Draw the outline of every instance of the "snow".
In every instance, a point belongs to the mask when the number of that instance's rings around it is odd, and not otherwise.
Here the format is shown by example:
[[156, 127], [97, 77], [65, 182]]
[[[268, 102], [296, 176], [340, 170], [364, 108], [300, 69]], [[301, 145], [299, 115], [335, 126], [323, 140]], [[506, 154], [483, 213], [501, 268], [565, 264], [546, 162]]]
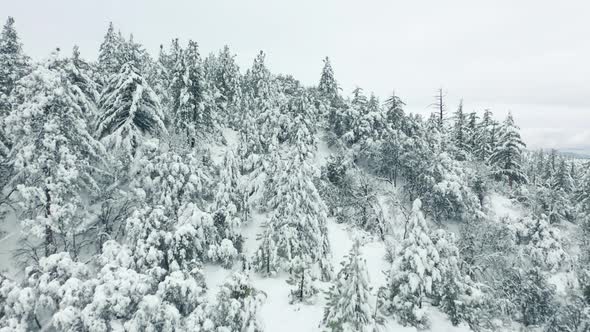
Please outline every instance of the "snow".
[[20, 239], [21, 227], [17, 220], [17, 216], [11, 213], [7, 217], [0, 225], [0, 247], [0, 272], [6, 272], [11, 277], [15, 277], [18, 273], [18, 269], [14, 265], [13, 254], [12, 250], [18, 247], [18, 243]]
[[524, 216], [524, 211], [518, 207], [514, 205], [512, 201], [509, 198], [498, 193], [491, 193], [489, 200], [489, 208], [490, 212], [497, 216], [498, 218], [502, 218], [507, 217], [511, 219], [516, 219], [520, 218]]

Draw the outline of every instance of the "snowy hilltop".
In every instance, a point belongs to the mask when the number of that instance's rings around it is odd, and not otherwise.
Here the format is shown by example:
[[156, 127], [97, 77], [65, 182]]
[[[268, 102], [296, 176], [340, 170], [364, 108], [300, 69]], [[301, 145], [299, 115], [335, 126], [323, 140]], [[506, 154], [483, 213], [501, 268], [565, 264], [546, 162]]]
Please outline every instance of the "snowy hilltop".
[[465, 112], [462, 101], [454, 111], [448, 110], [441, 89], [430, 118], [405, 112], [402, 97], [392, 94], [383, 101], [359, 88], [343, 96], [329, 59], [325, 57], [317, 86], [304, 86], [292, 76], [271, 74], [265, 63], [265, 53], [259, 52], [249, 69], [241, 71], [229, 46], [204, 58], [194, 40], [182, 45], [176, 38], [154, 58], [133, 37], [125, 38], [110, 24], [95, 62], [84, 59], [76, 46], [70, 56], [58, 50], [39, 62], [25, 56], [12, 18], [8, 18], [0, 38], [0, 331], [208, 331], [212, 332], [299, 331], [590, 331], [590, 165], [552, 151], [528, 151], [512, 114], [499, 121], [491, 111]]

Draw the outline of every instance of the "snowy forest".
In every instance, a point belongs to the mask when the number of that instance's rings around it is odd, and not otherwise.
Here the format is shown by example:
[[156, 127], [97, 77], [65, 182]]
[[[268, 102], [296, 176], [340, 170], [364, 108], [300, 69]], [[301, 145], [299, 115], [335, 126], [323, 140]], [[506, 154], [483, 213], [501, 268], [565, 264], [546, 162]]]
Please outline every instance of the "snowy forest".
[[552, 150], [528, 150], [513, 115], [498, 119], [490, 110], [467, 110], [462, 103], [449, 106], [442, 89], [434, 91], [430, 117], [405, 112], [404, 98], [393, 93], [381, 99], [361, 88], [342, 92], [329, 58], [317, 60], [317, 85], [305, 86], [290, 75], [270, 73], [261, 50], [248, 68], [239, 68], [229, 46], [209, 55], [201, 54], [197, 42], [163, 41], [159, 54], [149, 54], [138, 40], [109, 24], [96, 59], [86, 59], [79, 49], [51, 51], [45, 59], [33, 60], [23, 50], [14, 18], [7, 17], [0, 36], [0, 331], [213, 331], [217, 332], [300, 331], [590, 331], [590, 163]]

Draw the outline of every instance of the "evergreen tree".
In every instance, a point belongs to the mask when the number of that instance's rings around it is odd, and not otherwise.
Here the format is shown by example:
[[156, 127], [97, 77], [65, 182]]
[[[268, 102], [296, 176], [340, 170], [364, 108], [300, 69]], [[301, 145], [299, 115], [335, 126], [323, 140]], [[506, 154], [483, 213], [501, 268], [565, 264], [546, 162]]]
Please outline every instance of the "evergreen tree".
[[262, 102], [270, 99], [273, 92], [271, 84], [271, 74], [265, 64], [265, 60], [266, 54], [261, 50], [256, 57], [253, 64], [246, 77], [246, 88], [248, 92], [253, 98], [259, 102]]
[[125, 157], [132, 158], [145, 136], [155, 136], [167, 134], [158, 97], [133, 65], [128, 63], [123, 66], [118, 74], [112, 76], [105, 88], [99, 102], [99, 108], [101, 113], [98, 118], [97, 135], [107, 146], [116, 150]]
[[478, 134], [477, 113], [472, 112], [467, 115], [466, 122], [466, 146], [468, 151], [473, 154], [475, 152], [478, 145]]
[[570, 173], [570, 168], [567, 164], [565, 159], [562, 158], [557, 167], [554, 177], [552, 181], [552, 186], [553, 190], [560, 190], [566, 195], [572, 192], [574, 186], [572, 177]]
[[237, 331], [260, 332], [264, 330], [259, 314], [260, 308], [265, 299], [264, 294], [256, 290], [252, 285], [247, 275], [239, 272], [235, 272], [221, 285], [217, 297], [217, 302], [211, 309], [212, 320], [218, 331]]
[[387, 314], [394, 314], [402, 324], [423, 327], [429, 325], [423, 306], [424, 299], [433, 295], [435, 285], [441, 281], [441, 275], [438, 267], [439, 259], [439, 253], [428, 235], [428, 228], [421, 209], [421, 202], [418, 198], [413, 204], [412, 214], [407, 225], [407, 236], [402, 243], [402, 247], [394, 261], [388, 279], [387, 285], [383, 292], [384, 307]]
[[330, 259], [330, 249], [327, 234], [326, 221], [327, 223], [326, 207], [317, 190], [312, 180], [311, 166], [307, 160], [301, 160], [297, 153], [292, 150], [286, 160], [281, 160], [276, 172], [271, 189], [272, 194], [268, 206], [273, 209], [273, 214], [262, 234], [262, 242], [255, 258], [255, 264], [259, 271], [268, 273], [277, 268], [277, 265], [269, 266], [270, 262], [274, 262], [284, 270], [288, 270], [293, 259], [298, 256], [311, 258], [311, 263], [319, 263], [323, 279], [328, 280], [331, 272]]
[[315, 279], [312, 275], [311, 270], [312, 267], [310, 258], [307, 256], [296, 256], [290, 263], [290, 277], [286, 282], [293, 286], [289, 296], [291, 304], [296, 303], [313, 303], [315, 296], [319, 291], [315, 284]]
[[512, 306], [512, 314], [514, 318], [525, 326], [538, 325], [546, 322], [552, 316], [555, 309], [554, 297], [555, 295], [555, 286], [548, 283], [545, 277], [538, 268], [532, 268], [525, 270], [519, 268], [512, 271], [503, 285], [502, 290], [507, 296]]
[[[580, 207], [581, 207], [582, 213], [586, 214], [590, 219], [590, 171], [586, 171], [586, 172], [583, 176], [581, 182], [580, 180], [580, 185], [577, 189], [575, 194], [576, 200]], [[587, 170], [590, 169], [588, 166]], [[590, 164], [586, 165], [590, 166]]]
[[331, 104], [338, 98], [338, 85], [334, 77], [334, 74], [329, 58], [327, 57], [323, 60], [324, 64], [318, 86], [319, 93], [321, 97]]
[[85, 209], [81, 197], [83, 192], [91, 193], [99, 188], [94, 178], [104, 163], [105, 150], [102, 145], [93, 138], [88, 131], [85, 120], [77, 99], [76, 89], [69, 81], [66, 72], [58, 65], [57, 54], [20, 81], [15, 89], [15, 99], [17, 106], [6, 119], [9, 137], [15, 144], [11, 155], [16, 171], [15, 181], [23, 198], [22, 205], [29, 216], [22, 222], [43, 242], [45, 257], [57, 252], [59, 242], [63, 245], [63, 250], [71, 250], [75, 255], [79, 249], [80, 239], [76, 240], [84, 231]]
[[83, 110], [87, 119], [92, 123], [95, 119], [97, 115], [97, 104], [100, 98], [99, 87], [92, 77], [92, 70], [91, 65], [81, 58], [78, 46], [74, 46], [71, 58], [69, 60], [65, 68], [69, 79], [76, 91], [78, 98], [78, 103]]
[[522, 167], [522, 150], [525, 146], [525, 144], [521, 139], [518, 129], [511, 114], [510, 113], [502, 125], [502, 132], [499, 143], [493, 154], [490, 157], [490, 163], [496, 167], [495, 173], [499, 176], [505, 177], [508, 179], [509, 185], [512, 188], [514, 182], [521, 183], [528, 181], [524, 173]]
[[228, 264], [227, 258], [230, 258], [234, 252], [241, 251], [243, 239], [240, 234], [240, 227], [243, 221], [248, 220], [249, 214], [249, 207], [246, 203], [246, 199], [241, 182], [241, 178], [238, 163], [232, 150], [228, 150], [225, 155], [219, 176], [219, 180], [215, 196], [215, 202], [214, 223], [216, 231], [215, 242], [216, 244], [209, 254], [215, 258], [222, 259]]
[[468, 137], [466, 122], [466, 117], [463, 111], [463, 101], [461, 100], [456, 112], [454, 114], [454, 120], [455, 122], [453, 128], [453, 141], [455, 145], [461, 152], [463, 155], [467, 150], [467, 135]]
[[206, 134], [212, 132], [216, 126], [215, 112], [212, 100], [207, 91], [208, 87], [204, 76], [203, 65], [198, 50], [197, 42], [189, 41], [187, 48], [183, 52], [179, 63], [177, 63], [173, 80], [174, 88], [178, 90], [178, 94], [174, 95], [173, 106], [174, 119], [173, 124], [176, 131], [187, 139], [188, 144], [192, 147], [195, 147], [197, 138], [202, 137]]
[[203, 206], [206, 198], [210, 195], [210, 187], [213, 182], [202, 160], [202, 156], [192, 151], [176, 151], [154, 139], [146, 142], [141, 146], [131, 167], [132, 178], [129, 186], [139, 202], [151, 206], [165, 206], [167, 214], [175, 215], [180, 208], [189, 203], [193, 203]]
[[20, 41], [14, 26], [15, 21], [12, 17], [8, 17], [7, 21], [3, 27], [0, 37], [0, 121], [6, 116], [11, 109], [9, 97], [19, 79], [25, 76], [28, 72], [29, 59], [23, 52]]
[[374, 311], [370, 304], [370, 297], [371, 289], [366, 264], [366, 260], [361, 256], [360, 249], [360, 243], [357, 239], [345, 260], [341, 263], [342, 267], [332, 285], [327, 293], [327, 302], [324, 314], [323, 323], [328, 331], [373, 331], [374, 323]]
[[456, 244], [454, 234], [439, 229], [431, 234], [431, 238], [439, 254], [440, 261], [437, 266], [441, 274], [441, 282], [435, 285], [434, 298], [437, 305], [448, 315], [451, 322], [455, 326], [464, 321], [471, 323], [475, 318], [474, 313], [478, 306], [480, 300], [479, 296], [480, 292], [476, 288], [470, 278], [463, 276], [459, 266], [460, 262], [459, 250]]
[[124, 63], [122, 51], [125, 41], [114, 30], [113, 22], [110, 22], [108, 29], [103, 41], [100, 46], [98, 58], [98, 67], [102, 75], [104, 75], [102, 80], [106, 83], [109, 79], [111, 75], [118, 74]]
[[215, 85], [221, 96], [221, 100], [222, 100], [220, 108], [224, 115], [227, 122], [235, 128], [239, 128], [240, 113], [241, 111], [240, 107], [242, 95], [242, 91], [240, 83], [241, 78], [238, 65], [236, 64], [235, 57], [230, 51], [229, 47], [227, 45], [219, 52], [218, 59], [218, 65], [215, 71], [213, 80]]
[[386, 100], [384, 105], [386, 109], [385, 110], [385, 118], [391, 129], [395, 129], [400, 130], [408, 134], [405, 127], [405, 117], [403, 107], [405, 104], [399, 97], [395, 95], [394, 91], [391, 96]]
[[476, 141], [475, 154], [477, 158], [481, 161], [487, 162], [489, 158], [493, 152], [495, 148], [495, 140], [492, 136], [495, 125], [495, 122], [492, 117], [492, 113], [488, 108], [484, 112], [481, 122], [477, 125], [476, 136]]

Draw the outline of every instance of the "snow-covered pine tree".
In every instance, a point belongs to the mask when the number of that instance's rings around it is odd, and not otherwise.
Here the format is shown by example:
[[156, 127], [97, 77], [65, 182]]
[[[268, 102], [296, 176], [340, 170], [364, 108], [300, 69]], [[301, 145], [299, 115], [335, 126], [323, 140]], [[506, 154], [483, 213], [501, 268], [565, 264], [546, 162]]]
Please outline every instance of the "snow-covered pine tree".
[[[302, 159], [298, 151], [292, 149], [284, 160], [280, 160], [272, 181], [268, 206], [274, 212], [261, 235], [262, 239], [261, 245], [255, 257], [255, 264], [258, 270], [266, 273], [278, 268], [288, 270], [293, 259], [298, 256], [305, 256], [310, 258], [312, 264], [318, 263], [321, 271], [322, 279], [329, 280], [332, 268], [330, 262], [331, 253], [327, 235], [327, 209], [313, 182], [313, 169], [308, 160]], [[268, 261], [278, 264], [270, 267]]]
[[517, 127], [511, 114], [509, 114], [503, 124], [499, 144], [495, 149], [489, 160], [491, 164], [495, 167], [495, 172], [498, 176], [507, 178], [510, 187], [512, 188], [514, 183], [522, 183], [527, 181], [526, 175], [524, 173], [522, 167], [522, 151], [525, 145], [521, 138]]
[[170, 87], [171, 74], [168, 62], [170, 55], [166, 53], [163, 45], [160, 45], [160, 48], [157, 60], [150, 65], [146, 73], [146, 80], [158, 97], [164, 113], [164, 122], [169, 129], [171, 122], [171, 94], [169, 89]]
[[292, 287], [289, 296], [290, 302], [291, 304], [298, 303], [313, 303], [315, 299], [315, 295], [320, 291], [315, 284], [316, 280], [313, 276], [311, 271], [312, 267], [311, 259], [305, 255], [303, 256], [297, 256], [291, 260], [289, 265], [290, 273], [289, 279], [287, 281]]
[[29, 267], [25, 270], [27, 277], [20, 285], [7, 279], [3, 280], [0, 276], [0, 299], [3, 299], [0, 311], [4, 313], [0, 318], [0, 331], [37, 331], [48, 327], [62, 331], [74, 331], [81, 327], [80, 310], [88, 301], [88, 297], [92, 295], [93, 289], [91, 285], [86, 282], [90, 275], [90, 269], [83, 263], [73, 260], [66, 251], [40, 258], [37, 267]]
[[163, 122], [164, 116], [157, 96], [137, 70], [130, 62], [122, 66], [120, 72], [112, 76], [105, 87], [99, 101], [99, 109], [100, 113], [97, 122], [97, 137], [124, 158], [132, 159], [135, 154], [136, 150], [145, 138], [151, 136], [166, 135], [167, 131]]
[[167, 213], [174, 214], [184, 205], [194, 203], [204, 207], [205, 205], [204, 198], [210, 195], [210, 188], [212, 180], [201, 160], [201, 156], [192, 151], [177, 151], [165, 145], [155, 138], [145, 142], [138, 150], [137, 157], [131, 168], [132, 177], [129, 186], [139, 201], [151, 206], [161, 205], [166, 207]]
[[371, 288], [366, 263], [360, 252], [360, 242], [357, 238], [353, 244], [352, 248], [343, 262], [341, 262], [342, 267], [332, 284], [327, 294], [327, 303], [324, 312], [323, 324], [325, 325], [327, 331], [350, 331], [371, 332], [374, 328], [374, 310], [370, 304]]
[[256, 270], [266, 277], [274, 275], [281, 269], [281, 263], [282, 261], [278, 254], [277, 244], [275, 240], [278, 231], [277, 228], [278, 220], [274, 215], [271, 219], [262, 224], [263, 232], [258, 235], [257, 239], [260, 243], [258, 248], [253, 257], [253, 265]]
[[259, 316], [259, 310], [266, 297], [263, 293], [257, 290], [253, 287], [249, 278], [246, 274], [239, 272], [235, 272], [221, 285], [217, 296], [216, 303], [209, 309], [215, 326], [217, 331], [237, 331], [260, 332], [264, 331], [262, 322]]
[[338, 85], [336, 81], [334, 76], [334, 72], [330, 61], [328, 57], [323, 60], [324, 64], [318, 86], [318, 90], [321, 97], [327, 102], [331, 105], [334, 105], [335, 100], [338, 98]]
[[[222, 252], [226, 252], [230, 249], [241, 252], [243, 239], [240, 234], [240, 227], [242, 223], [248, 220], [250, 207], [248, 206], [241, 182], [240, 166], [232, 150], [228, 150], [225, 154], [219, 175], [219, 180], [215, 194], [214, 223], [216, 230], [215, 241], [216, 245], [214, 249], [210, 254], [216, 258], [228, 257]], [[225, 246], [221, 245], [225, 240]]]
[[141, 75], [146, 77], [149, 71], [149, 67], [153, 64], [151, 58], [147, 52], [140, 43], [135, 42], [133, 34], [130, 35], [128, 40], [122, 40], [122, 46], [121, 63], [125, 64], [129, 63], [139, 70], [138, 71]]
[[74, 46], [71, 57], [67, 63], [65, 69], [68, 75], [69, 80], [72, 84], [73, 88], [77, 89], [76, 93], [78, 96], [78, 102], [82, 108], [89, 123], [93, 123], [97, 115], [97, 104], [100, 97], [99, 86], [92, 77], [92, 68], [90, 64], [80, 57], [80, 54], [78, 46]]
[[368, 100], [364, 93], [362, 88], [358, 87], [352, 91], [352, 98], [350, 101], [350, 105], [342, 115], [341, 121], [342, 127], [345, 131], [342, 135], [343, 140], [349, 144], [359, 143], [366, 136], [361, 133], [368, 131], [368, 124], [364, 121], [368, 112]]
[[272, 89], [271, 74], [265, 64], [265, 60], [266, 54], [261, 50], [254, 60], [252, 68], [249, 70], [245, 78], [246, 91], [255, 99], [266, 100], [270, 99], [273, 92]]
[[410, 325], [418, 327], [428, 327], [428, 318], [423, 307], [424, 298], [433, 296], [437, 284], [440, 283], [442, 277], [437, 266], [440, 260], [438, 251], [428, 234], [428, 228], [421, 209], [421, 201], [417, 199], [413, 203], [412, 212], [407, 227], [407, 235], [394, 261], [385, 287], [382, 291], [382, 303], [386, 314], [396, 316], [402, 325]]
[[300, 95], [290, 98], [287, 111], [291, 119], [285, 121], [289, 121], [289, 128], [286, 129], [285, 141], [295, 147], [302, 159], [312, 158], [317, 150], [317, 140], [316, 136], [317, 130], [317, 121], [318, 117], [317, 110], [313, 105], [308, 94], [302, 91]]
[[464, 155], [467, 150], [467, 143], [466, 116], [463, 110], [463, 100], [461, 100], [458, 107], [453, 116], [454, 120], [452, 135], [452, 140], [461, 155], [459, 157], [464, 160], [465, 156]]
[[225, 209], [232, 210], [234, 211], [230, 213], [235, 215], [243, 209], [247, 208], [243, 201], [243, 194], [241, 190], [241, 184], [240, 161], [233, 150], [227, 150], [224, 155], [222, 164], [219, 171], [219, 182], [215, 199], [216, 210]]
[[103, 41], [100, 46], [98, 58], [98, 68], [102, 76], [102, 82], [105, 83], [109, 81], [110, 76], [119, 73], [124, 63], [122, 54], [125, 41], [115, 32], [113, 23], [110, 21], [108, 29]]
[[173, 102], [173, 126], [175, 131], [187, 140], [187, 142], [191, 147], [195, 147], [198, 138], [202, 138], [216, 129], [216, 118], [214, 102], [209, 94], [206, 80], [204, 75], [203, 66], [199, 52], [197, 43], [191, 40], [188, 44], [187, 48], [182, 52], [182, 56], [178, 59], [173, 72], [172, 82], [173, 88], [172, 94]]
[[532, 267], [528, 268], [514, 268], [506, 277], [501, 290], [510, 302], [511, 306], [509, 312], [515, 320], [521, 323], [525, 326], [537, 325], [545, 323], [552, 316], [555, 309], [555, 285], [549, 283], [546, 277], [539, 268]]
[[236, 65], [235, 56], [231, 52], [227, 44], [219, 53], [217, 58], [218, 64], [215, 71], [213, 80], [215, 85], [221, 96], [222, 103], [220, 106], [221, 111], [224, 115], [226, 122], [234, 128], [238, 128], [241, 115], [239, 114], [242, 110], [240, 108], [242, 95], [242, 91], [240, 83], [241, 77], [237, 63]]
[[37, 67], [33, 72], [22, 79], [15, 88], [14, 99], [17, 106], [6, 119], [8, 137], [14, 142], [11, 158], [14, 162], [16, 173], [14, 180], [22, 197], [22, 208], [28, 213], [23, 223], [43, 244], [45, 257], [55, 253], [58, 249], [71, 251], [75, 256], [79, 250], [80, 236], [86, 230], [82, 221], [87, 220], [85, 204], [82, 200], [83, 193], [91, 194], [99, 188], [94, 177], [99, 174], [106, 152], [103, 146], [92, 137], [88, 130], [84, 116], [77, 99], [76, 90], [69, 81], [67, 74], [59, 64], [56, 53], [50, 59]]
[[[580, 184], [575, 193], [576, 200], [579, 205], [581, 209], [583, 214], [590, 218], [590, 171], [588, 171], [590, 168], [590, 163], [586, 163], [586, 173], [582, 177]], [[590, 219], [587, 220], [590, 222]]]
[[488, 161], [495, 148], [494, 142], [492, 136], [491, 138], [493, 128], [495, 124], [492, 113], [488, 108], [484, 112], [482, 119], [477, 126], [477, 133], [476, 138], [477, 144], [474, 152], [478, 160], [486, 162]]
[[136, 271], [136, 267], [131, 250], [126, 246], [120, 244], [113, 240], [108, 240], [103, 247], [102, 254], [97, 257], [99, 270], [91, 281], [94, 293], [87, 295], [88, 304], [81, 309], [80, 317], [84, 329], [88, 331], [106, 331], [118, 328], [127, 321], [131, 320], [143, 299], [157, 288], [157, 282], [153, 276]]
[[160, 278], [174, 271], [192, 269], [204, 260], [214, 233], [213, 222], [211, 215], [202, 211], [192, 203], [183, 207], [174, 215], [167, 214], [165, 206], [144, 206], [136, 210], [134, 214], [126, 221], [126, 235], [133, 253], [137, 268], [149, 274]]
[[440, 261], [437, 265], [441, 275], [441, 282], [434, 285], [435, 290], [433, 296], [437, 305], [448, 315], [451, 322], [455, 326], [464, 321], [471, 323], [473, 319], [476, 319], [474, 312], [480, 301], [481, 294], [469, 277], [464, 277], [459, 266], [460, 262], [459, 250], [456, 244], [454, 234], [440, 229], [433, 232], [430, 236], [439, 254]]
[[558, 165], [551, 184], [553, 190], [560, 190], [566, 195], [572, 192], [574, 185], [574, 181], [571, 175], [569, 166], [564, 158], [562, 158]]
[[389, 124], [390, 130], [400, 130], [408, 134], [405, 127], [405, 116], [403, 108], [405, 104], [400, 97], [395, 94], [393, 91], [391, 95], [384, 103], [385, 109], [385, 118], [387, 123]]
[[478, 117], [476, 112], [470, 112], [466, 117], [466, 146], [468, 151], [472, 154], [475, 152], [478, 145]]
[[9, 98], [11, 93], [15, 86], [17, 81], [28, 73], [29, 69], [29, 59], [24, 53], [18, 36], [14, 26], [15, 21], [12, 17], [8, 17], [0, 35], [0, 122], [8, 113], [11, 109]]

